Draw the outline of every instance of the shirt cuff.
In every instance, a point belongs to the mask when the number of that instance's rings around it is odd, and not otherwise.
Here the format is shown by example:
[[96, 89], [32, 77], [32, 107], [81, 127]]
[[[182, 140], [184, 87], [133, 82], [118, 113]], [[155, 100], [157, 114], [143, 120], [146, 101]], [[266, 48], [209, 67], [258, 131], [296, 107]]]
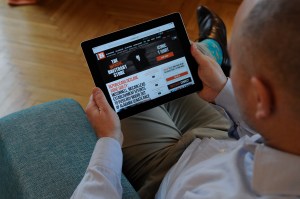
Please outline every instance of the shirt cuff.
[[104, 167], [115, 172], [119, 175], [121, 175], [121, 173], [123, 158], [121, 147], [119, 142], [116, 140], [112, 138], [108, 137], [102, 137], [104, 138], [100, 138], [97, 142], [93, 153], [89, 164], [89, 167], [99, 166]]
[[239, 122], [237, 121], [241, 118], [240, 114], [236, 100], [234, 92], [232, 86], [231, 80], [229, 77], [228, 79], [225, 86], [224, 87], [215, 99], [216, 104], [224, 108], [226, 111], [235, 122]]

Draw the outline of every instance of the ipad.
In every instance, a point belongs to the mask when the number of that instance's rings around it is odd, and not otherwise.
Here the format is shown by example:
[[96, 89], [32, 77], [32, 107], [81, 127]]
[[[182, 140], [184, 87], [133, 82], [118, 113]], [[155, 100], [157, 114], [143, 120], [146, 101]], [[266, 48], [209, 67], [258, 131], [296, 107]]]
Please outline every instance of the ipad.
[[197, 71], [198, 66], [190, 52], [190, 43], [188, 39], [186, 31], [179, 13], [175, 13], [156, 19], [131, 27], [86, 41], [81, 44], [83, 51], [96, 86], [102, 89], [110, 105], [117, 113], [121, 119], [125, 118], [138, 113], [163, 104], [177, 98], [182, 97], [202, 89], [202, 84], [198, 76]]

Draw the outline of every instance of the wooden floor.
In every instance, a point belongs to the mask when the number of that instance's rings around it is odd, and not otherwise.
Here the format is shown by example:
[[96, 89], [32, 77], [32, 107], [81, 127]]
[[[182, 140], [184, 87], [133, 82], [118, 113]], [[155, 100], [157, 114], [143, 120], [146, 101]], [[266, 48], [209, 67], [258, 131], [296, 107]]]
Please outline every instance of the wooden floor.
[[34, 6], [12, 7], [8, 6], [5, 0], [0, 0], [0, 117], [19, 110], [41, 103], [62, 98], [73, 98], [85, 107], [92, 88], [94, 84], [81, 50], [80, 45], [81, 41], [98, 36], [173, 12], [181, 13], [191, 40], [197, 39], [198, 31], [195, 10], [197, 6], [203, 4], [208, 6], [222, 17], [226, 24], [230, 35], [233, 18], [241, 0], [125, 0], [113, 0], [109, 1], [95, 0], [90, 1], [84, 0], [40, 0], [39, 4]]

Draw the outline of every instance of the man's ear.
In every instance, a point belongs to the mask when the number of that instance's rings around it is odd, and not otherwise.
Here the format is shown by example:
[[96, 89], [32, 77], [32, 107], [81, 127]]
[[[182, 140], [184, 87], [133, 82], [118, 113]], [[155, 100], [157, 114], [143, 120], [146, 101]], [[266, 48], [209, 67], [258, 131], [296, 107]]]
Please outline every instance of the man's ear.
[[264, 119], [268, 117], [272, 112], [273, 102], [273, 98], [272, 93], [270, 89], [262, 80], [255, 76], [252, 76], [250, 81], [254, 90], [256, 108], [255, 113], [255, 117], [258, 119]]

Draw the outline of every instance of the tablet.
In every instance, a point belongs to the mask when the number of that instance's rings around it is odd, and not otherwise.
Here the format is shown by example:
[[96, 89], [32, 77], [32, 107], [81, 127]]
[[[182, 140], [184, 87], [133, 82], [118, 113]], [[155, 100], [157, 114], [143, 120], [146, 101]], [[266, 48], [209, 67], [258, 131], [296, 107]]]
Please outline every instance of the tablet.
[[198, 76], [197, 71], [198, 66], [190, 52], [190, 45], [185, 28], [179, 13], [174, 13], [169, 15], [156, 19], [106, 35], [86, 41], [81, 44], [84, 54], [96, 86], [102, 89], [109, 103], [119, 116], [122, 119], [165, 103], [175, 99], [192, 93], [202, 89], [202, 84]]

